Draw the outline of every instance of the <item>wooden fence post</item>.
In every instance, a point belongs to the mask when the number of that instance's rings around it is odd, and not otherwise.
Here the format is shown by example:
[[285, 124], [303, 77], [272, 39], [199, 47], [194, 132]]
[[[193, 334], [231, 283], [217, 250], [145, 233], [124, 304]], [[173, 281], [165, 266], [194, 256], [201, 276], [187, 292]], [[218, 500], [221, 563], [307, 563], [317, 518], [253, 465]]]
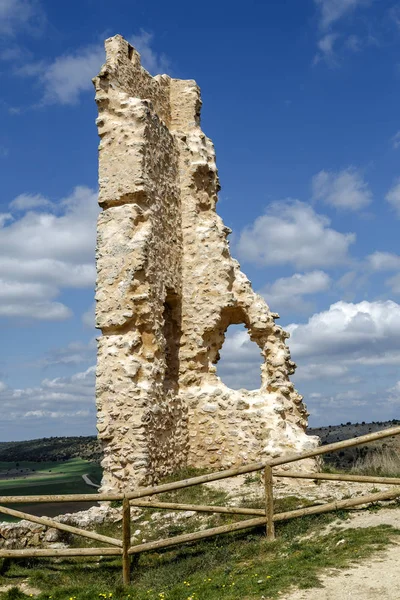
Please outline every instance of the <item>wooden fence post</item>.
[[123, 584], [125, 586], [130, 586], [130, 561], [129, 550], [131, 543], [131, 531], [130, 508], [130, 503], [128, 498], [124, 497], [123, 501], [122, 518], [123, 516], [122, 527], [122, 540], [123, 544], [122, 553]]
[[266, 507], [267, 529], [266, 533], [268, 541], [273, 541], [275, 538], [275, 530], [273, 518], [274, 512], [273, 491], [273, 487], [272, 468], [268, 465], [264, 469], [265, 485], [265, 497]]

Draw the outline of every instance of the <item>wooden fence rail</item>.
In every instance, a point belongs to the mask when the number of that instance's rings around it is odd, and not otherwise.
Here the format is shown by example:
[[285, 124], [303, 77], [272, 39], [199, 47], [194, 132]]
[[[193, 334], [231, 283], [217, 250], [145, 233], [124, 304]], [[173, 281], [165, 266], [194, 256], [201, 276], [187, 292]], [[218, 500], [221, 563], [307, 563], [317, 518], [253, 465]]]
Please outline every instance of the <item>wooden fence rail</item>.
[[[340, 481], [400, 485], [400, 478], [351, 475], [347, 474], [307, 473], [273, 469], [280, 466], [345, 448], [352, 447], [400, 434], [400, 427], [396, 427], [363, 436], [319, 447], [311, 451], [281, 457], [268, 461], [253, 463], [239, 467], [156, 486], [140, 488], [132, 492], [113, 494], [91, 494], [32, 496], [0, 496], [0, 513], [6, 514], [111, 545], [111, 547], [51, 549], [0, 549], [0, 558], [42, 557], [97, 556], [122, 556], [122, 576], [124, 585], [130, 585], [131, 571], [130, 559], [132, 555], [204, 539], [223, 534], [253, 527], [266, 526], [267, 540], [275, 540], [274, 523], [288, 519], [354, 507], [363, 504], [400, 497], [400, 488], [354, 498], [327, 503], [280, 513], [274, 513], [273, 477], [300, 478], [318, 480]], [[212, 513], [255, 516], [253, 518], [192, 533], [135, 545], [131, 545], [131, 506], [172, 510], [185, 510]], [[265, 501], [265, 509], [211, 506], [156, 501], [149, 498], [155, 495], [257, 471], [264, 471]], [[118, 539], [68, 525], [49, 518], [36, 516], [4, 506], [6, 504], [57, 502], [80, 502], [83, 501], [122, 501], [122, 540]], [[150, 499], [140, 500], [146, 497]]]

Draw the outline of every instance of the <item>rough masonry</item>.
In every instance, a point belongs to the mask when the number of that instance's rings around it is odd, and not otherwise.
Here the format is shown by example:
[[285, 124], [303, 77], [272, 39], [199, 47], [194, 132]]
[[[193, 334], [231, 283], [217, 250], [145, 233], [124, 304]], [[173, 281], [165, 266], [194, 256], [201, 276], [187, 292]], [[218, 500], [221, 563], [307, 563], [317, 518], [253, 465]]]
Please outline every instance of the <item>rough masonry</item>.
[[[227, 238], [230, 232], [216, 212], [219, 184], [213, 144], [200, 128], [201, 93], [195, 81], [173, 79], [165, 75], [152, 76], [141, 66], [139, 53], [121, 35], [106, 40], [106, 63], [94, 81], [99, 115], [97, 121], [99, 136], [99, 203], [103, 210], [98, 219], [96, 316], [97, 326], [102, 332], [98, 345], [97, 385], [98, 433], [105, 449], [103, 490], [118, 490], [130, 485], [153, 482], [187, 464], [198, 467], [225, 468], [291, 451], [309, 449], [318, 444], [318, 439], [305, 434], [308, 414], [300, 396], [288, 378], [296, 370], [285, 341], [289, 335], [274, 323], [278, 315], [271, 312], [263, 299], [252, 290], [250, 282], [230, 254]], [[228, 325], [242, 323], [247, 329], [251, 339], [259, 346], [263, 361], [261, 369], [262, 386], [257, 391], [231, 390], [216, 376], [216, 365]]]

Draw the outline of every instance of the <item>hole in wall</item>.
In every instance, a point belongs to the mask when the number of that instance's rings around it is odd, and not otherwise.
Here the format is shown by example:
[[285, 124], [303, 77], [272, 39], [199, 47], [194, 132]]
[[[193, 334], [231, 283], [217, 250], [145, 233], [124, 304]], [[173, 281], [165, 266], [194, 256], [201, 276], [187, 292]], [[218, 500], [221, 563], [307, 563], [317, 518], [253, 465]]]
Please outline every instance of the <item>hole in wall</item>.
[[261, 371], [262, 357], [260, 349], [255, 342], [252, 342], [248, 332], [244, 325], [230, 325], [225, 334], [225, 340], [219, 354], [219, 359], [217, 363], [217, 374], [224, 384], [232, 389], [240, 389], [255, 390], [261, 388]]

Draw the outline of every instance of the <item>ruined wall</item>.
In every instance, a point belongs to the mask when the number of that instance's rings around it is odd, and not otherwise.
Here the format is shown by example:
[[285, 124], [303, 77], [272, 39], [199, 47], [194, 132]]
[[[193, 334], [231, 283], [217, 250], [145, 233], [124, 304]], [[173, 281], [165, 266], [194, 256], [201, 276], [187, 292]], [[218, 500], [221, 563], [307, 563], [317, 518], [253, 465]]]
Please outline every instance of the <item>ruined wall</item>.
[[[97, 103], [99, 108], [98, 129], [101, 140], [99, 150], [99, 202], [103, 209], [98, 221], [96, 318], [103, 335], [99, 340], [97, 378], [98, 432], [105, 449], [103, 490], [121, 488], [127, 483], [151, 482], [183, 465], [226, 467], [316, 445], [318, 439], [305, 436], [307, 413], [300, 396], [289, 379], [295, 368], [285, 342], [287, 335], [274, 321], [275, 316], [261, 297], [255, 294], [237, 262], [231, 258], [227, 238], [229, 231], [215, 211], [219, 186], [213, 145], [200, 128], [200, 91], [195, 82], [172, 79], [164, 75], [152, 78], [140, 65], [140, 56], [120, 35], [106, 41], [107, 60], [95, 82]], [[264, 358], [261, 389], [253, 392], [229, 390], [217, 376], [215, 367], [227, 327], [234, 323], [244, 323]]]

